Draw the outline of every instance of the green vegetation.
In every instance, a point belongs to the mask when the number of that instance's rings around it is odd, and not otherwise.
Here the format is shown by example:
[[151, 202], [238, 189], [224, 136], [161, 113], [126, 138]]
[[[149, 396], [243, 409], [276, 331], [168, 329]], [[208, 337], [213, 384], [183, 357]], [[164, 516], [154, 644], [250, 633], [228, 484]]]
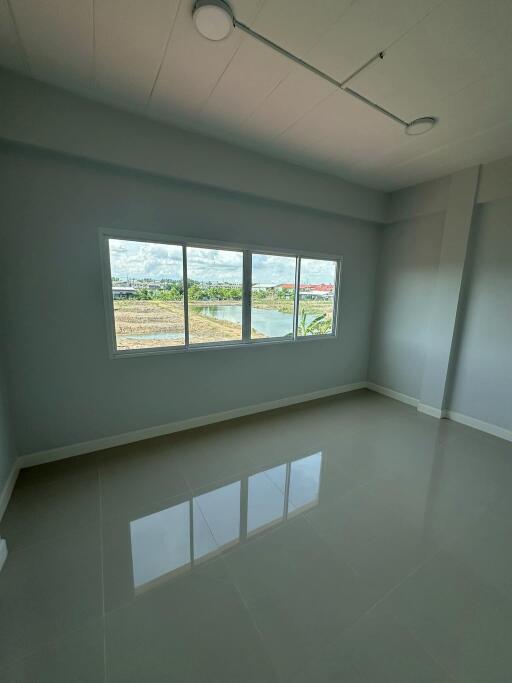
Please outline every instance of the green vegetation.
[[325, 312], [315, 318], [311, 321], [307, 322], [307, 310], [302, 310], [300, 318], [298, 322], [298, 332], [300, 336], [318, 335], [331, 333], [331, 320], [328, 320]]
[[[241, 301], [242, 297], [242, 287], [238, 285], [221, 284], [217, 285], [205, 285], [190, 279], [188, 289], [188, 295], [189, 301]], [[178, 301], [182, 299], [184, 290], [182, 282], [172, 282], [167, 284], [162, 289], [150, 289], [146, 287], [142, 287], [136, 291], [134, 298], [138, 300], [173, 301]]]

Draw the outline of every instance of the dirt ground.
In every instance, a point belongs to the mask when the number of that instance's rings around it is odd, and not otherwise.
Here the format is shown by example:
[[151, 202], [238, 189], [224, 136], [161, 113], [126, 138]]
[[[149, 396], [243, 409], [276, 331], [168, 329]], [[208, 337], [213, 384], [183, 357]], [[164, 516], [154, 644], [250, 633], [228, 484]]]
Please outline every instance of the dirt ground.
[[[128, 299], [130, 300], [114, 300], [114, 307], [117, 348], [121, 350], [162, 347], [163, 346], [179, 346], [184, 344], [184, 315], [182, 302], [171, 302], [165, 301]], [[194, 310], [208, 304], [222, 303], [220, 302], [193, 302], [189, 308], [189, 326], [191, 343], [205, 343], [236, 340], [242, 340], [242, 327], [235, 323], [199, 314]], [[310, 313], [327, 313], [329, 320], [332, 316], [332, 302], [301, 301], [301, 311], [303, 306]], [[252, 304], [258, 308], [271, 308], [287, 312], [293, 312], [293, 301], [281, 301], [277, 307], [275, 302], [257, 301]], [[151, 334], [175, 334], [177, 338], [143, 339], [134, 339], [129, 337]], [[253, 330], [252, 338], [264, 337], [260, 333]], [[232, 302], [221, 302], [226, 306]], [[238, 300], [232, 304], [241, 304]]]
[[[174, 302], [135, 300], [114, 300], [114, 306], [117, 347], [120, 350], [184, 345], [184, 321], [183, 304], [179, 302]], [[238, 324], [205, 316], [195, 312], [193, 308], [205, 306], [203, 302], [197, 305], [192, 304], [189, 309], [189, 326], [191, 343], [202, 343], [232, 340], [241, 340], [242, 334], [242, 328]], [[177, 334], [177, 339], [130, 339], [131, 336], [147, 334]]]

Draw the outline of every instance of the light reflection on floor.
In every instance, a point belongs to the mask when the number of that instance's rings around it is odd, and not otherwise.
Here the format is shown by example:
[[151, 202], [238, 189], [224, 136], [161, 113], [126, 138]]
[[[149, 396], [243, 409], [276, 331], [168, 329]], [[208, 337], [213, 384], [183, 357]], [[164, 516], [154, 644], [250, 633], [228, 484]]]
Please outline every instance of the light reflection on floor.
[[319, 499], [323, 453], [319, 452], [257, 473], [199, 495], [149, 515], [130, 521], [130, 531], [134, 589], [146, 588], [166, 575], [171, 576], [182, 571], [198, 562], [203, 562], [235, 544], [244, 542], [249, 538], [268, 529], [317, 504]]

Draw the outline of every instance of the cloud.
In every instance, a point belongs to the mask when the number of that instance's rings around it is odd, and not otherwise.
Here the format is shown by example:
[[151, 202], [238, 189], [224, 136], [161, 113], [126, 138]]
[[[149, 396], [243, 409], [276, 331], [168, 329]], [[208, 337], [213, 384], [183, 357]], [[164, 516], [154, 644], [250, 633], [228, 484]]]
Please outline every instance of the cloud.
[[182, 246], [160, 244], [148, 242], [140, 242], [109, 239], [111, 269], [113, 277], [130, 278], [180, 279], [182, 275]]
[[[183, 275], [182, 256], [182, 246], [125, 240], [109, 239], [112, 276], [125, 278], [181, 279]], [[205, 282], [219, 282], [242, 283], [243, 255], [241, 251], [187, 247], [187, 269], [189, 278]], [[291, 257], [265, 254], [253, 254], [253, 284], [273, 284], [292, 283], [295, 279], [295, 258]], [[301, 282], [305, 284], [318, 283], [333, 283], [335, 275], [335, 262], [315, 259], [302, 259], [301, 272]]]

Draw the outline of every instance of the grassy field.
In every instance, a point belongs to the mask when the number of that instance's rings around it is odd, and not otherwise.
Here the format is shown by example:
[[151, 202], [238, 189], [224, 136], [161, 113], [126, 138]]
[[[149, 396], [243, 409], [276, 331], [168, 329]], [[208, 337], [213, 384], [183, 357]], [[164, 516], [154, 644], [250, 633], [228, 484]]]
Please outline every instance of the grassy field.
[[[117, 348], [121, 350], [167, 346], [179, 346], [184, 344], [184, 318], [182, 302], [128, 299], [130, 300], [114, 300], [114, 307]], [[240, 301], [200, 301], [190, 302], [189, 313], [190, 343], [205, 343], [232, 340], [241, 340], [241, 326], [232, 322], [202, 315], [196, 310], [208, 305], [240, 305]], [[252, 305], [256, 308], [277, 310], [284, 313], [293, 313], [293, 300], [255, 300]], [[332, 302], [320, 301], [303, 301], [300, 306], [309, 314], [317, 314], [326, 313], [328, 321], [332, 319]], [[139, 339], [130, 337], [142, 335], [168, 335], [176, 335], [176, 338]], [[260, 333], [253, 330], [252, 338], [264, 337]]]
[[[290, 299], [279, 300], [281, 299], [263, 299], [261, 300], [253, 300], [251, 305], [255, 308], [276, 310], [285, 313], [293, 313], [294, 307], [294, 301]], [[332, 320], [332, 310], [333, 306], [332, 301], [301, 300], [300, 303], [300, 310], [305, 310], [309, 314], [315, 314], [319, 315], [325, 313], [328, 320]]]

